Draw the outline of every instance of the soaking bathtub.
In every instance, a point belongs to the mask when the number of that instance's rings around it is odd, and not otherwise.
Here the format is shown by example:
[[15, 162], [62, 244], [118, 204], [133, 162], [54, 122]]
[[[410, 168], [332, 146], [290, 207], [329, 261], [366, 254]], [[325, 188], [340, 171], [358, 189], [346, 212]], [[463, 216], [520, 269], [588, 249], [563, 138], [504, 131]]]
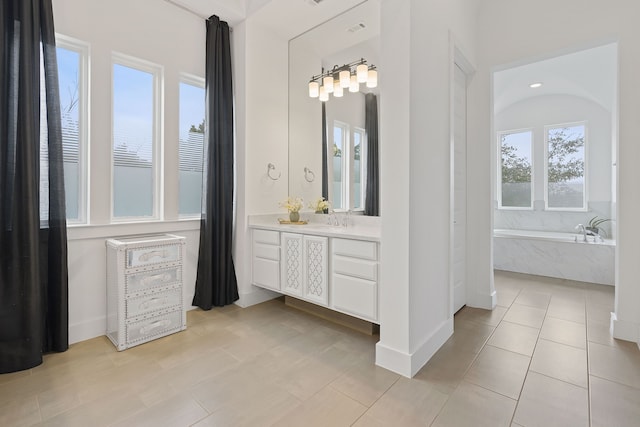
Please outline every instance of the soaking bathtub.
[[494, 269], [552, 277], [608, 285], [615, 285], [615, 241], [610, 239], [599, 241], [588, 235], [588, 242], [583, 242], [583, 234], [533, 230], [494, 229]]

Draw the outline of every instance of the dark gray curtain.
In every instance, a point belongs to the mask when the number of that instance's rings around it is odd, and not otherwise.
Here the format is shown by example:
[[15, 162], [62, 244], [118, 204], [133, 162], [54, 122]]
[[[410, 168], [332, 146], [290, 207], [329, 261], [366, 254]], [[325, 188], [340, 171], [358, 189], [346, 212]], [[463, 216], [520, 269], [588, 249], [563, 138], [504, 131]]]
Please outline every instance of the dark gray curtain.
[[326, 106], [325, 102], [322, 102], [322, 121], [321, 119], [322, 127], [322, 197], [327, 201], [329, 197], [328, 192], [328, 148], [327, 127], [326, 110]]
[[379, 161], [378, 118], [377, 96], [368, 92], [365, 97], [365, 129], [367, 136], [367, 174], [364, 215], [379, 216]]
[[[60, 108], [54, 26], [51, 0], [2, 0], [0, 7], [0, 374], [30, 368], [42, 364], [42, 353], [52, 351], [65, 351], [68, 347], [68, 287], [66, 222]], [[40, 146], [41, 85], [40, 67], [41, 54], [43, 59], [46, 101], [47, 142], [41, 161]], [[48, 192], [48, 197], [40, 198], [40, 183]]]
[[195, 292], [193, 304], [205, 310], [230, 304], [239, 299], [234, 263], [232, 257], [233, 223], [234, 157], [233, 104], [232, 73], [229, 28], [228, 24], [214, 15], [206, 21], [206, 112], [202, 207], [198, 265]]

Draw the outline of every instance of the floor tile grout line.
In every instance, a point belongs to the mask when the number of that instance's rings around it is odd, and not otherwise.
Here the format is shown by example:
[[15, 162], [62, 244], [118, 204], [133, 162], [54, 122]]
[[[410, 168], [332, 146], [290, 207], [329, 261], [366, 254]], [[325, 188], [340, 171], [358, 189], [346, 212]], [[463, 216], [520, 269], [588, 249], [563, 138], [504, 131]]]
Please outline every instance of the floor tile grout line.
[[363, 416], [368, 413], [370, 409], [374, 407], [374, 406], [390, 389], [400, 380], [401, 376], [398, 376], [394, 382], [378, 397], [367, 409], [364, 413], [359, 416], [351, 425], [352, 426], [356, 424]]
[[519, 405], [527, 378], [529, 376], [529, 372], [533, 372], [530, 369], [535, 355], [535, 351], [537, 347], [541, 332], [544, 325], [544, 321], [546, 318], [548, 311], [549, 304], [548, 303], [545, 309], [545, 313], [541, 327], [538, 329], [538, 333], [536, 339], [536, 340], [529, 363], [527, 367], [526, 373], [519, 391], [518, 396], [511, 420], [511, 423], [514, 423], [515, 416]]

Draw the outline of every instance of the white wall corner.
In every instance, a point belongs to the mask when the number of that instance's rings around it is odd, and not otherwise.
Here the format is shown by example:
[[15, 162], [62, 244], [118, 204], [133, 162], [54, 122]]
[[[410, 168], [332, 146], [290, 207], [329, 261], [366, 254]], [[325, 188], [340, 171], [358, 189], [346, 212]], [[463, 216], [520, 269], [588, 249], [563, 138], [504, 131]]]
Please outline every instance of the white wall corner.
[[387, 346], [379, 342], [376, 345], [376, 365], [409, 378], [413, 377], [430, 359], [447, 340], [453, 333], [453, 317], [442, 323], [414, 352], [410, 354]]
[[234, 303], [243, 308], [244, 308], [277, 298], [282, 295], [281, 294], [264, 289], [253, 286], [251, 286], [252, 289], [248, 292], [243, 292], [239, 293], [239, 300]]
[[610, 328], [610, 332], [614, 338], [632, 342], [636, 342], [640, 347], [640, 324], [633, 322], [619, 320], [615, 312], [611, 312]]

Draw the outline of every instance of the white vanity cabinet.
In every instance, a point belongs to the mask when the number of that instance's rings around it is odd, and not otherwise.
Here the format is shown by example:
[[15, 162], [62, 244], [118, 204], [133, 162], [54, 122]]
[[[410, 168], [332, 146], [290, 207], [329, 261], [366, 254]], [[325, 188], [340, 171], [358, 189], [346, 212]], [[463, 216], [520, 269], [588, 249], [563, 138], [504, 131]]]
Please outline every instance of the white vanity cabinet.
[[186, 314], [183, 303], [183, 291], [182, 274], [185, 237], [164, 234], [110, 239], [106, 241], [107, 255], [107, 336], [120, 351], [139, 344], [186, 329]]
[[[301, 227], [301, 232], [287, 231], [279, 231], [257, 228], [253, 228], [252, 281], [254, 285], [269, 289], [378, 324], [378, 242], [373, 240], [363, 240], [356, 238], [328, 236], [321, 232], [315, 234], [308, 228]], [[345, 234], [341, 229], [341, 236]]]
[[254, 229], [252, 233], [252, 283], [257, 286], [279, 291], [280, 289], [280, 233], [276, 231]]
[[331, 308], [364, 319], [376, 322], [378, 317], [377, 309], [378, 305], [378, 251], [376, 242], [349, 239], [333, 238], [331, 254]]

